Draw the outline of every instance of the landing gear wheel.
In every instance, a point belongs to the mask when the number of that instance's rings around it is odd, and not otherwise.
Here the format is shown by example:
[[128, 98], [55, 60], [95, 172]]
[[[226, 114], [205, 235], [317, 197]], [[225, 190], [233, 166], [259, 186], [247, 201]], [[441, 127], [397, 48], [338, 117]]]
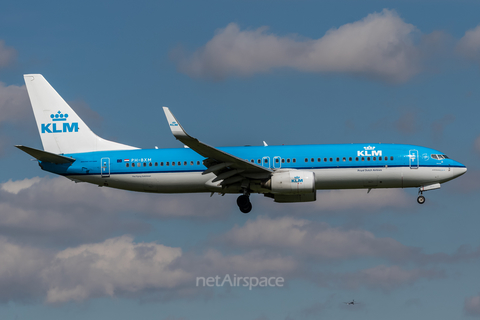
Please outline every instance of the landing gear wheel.
[[250, 212], [252, 209], [252, 205], [249, 199], [249, 196], [247, 195], [242, 195], [237, 198], [237, 204], [241, 212], [245, 213], [245, 214]]
[[252, 209], [252, 205], [253, 204], [249, 203], [244, 207], [240, 207], [240, 211], [245, 214], [249, 213]]
[[419, 204], [424, 204], [425, 202], [425, 197], [421, 195], [422, 196], [418, 196], [417, 201]]

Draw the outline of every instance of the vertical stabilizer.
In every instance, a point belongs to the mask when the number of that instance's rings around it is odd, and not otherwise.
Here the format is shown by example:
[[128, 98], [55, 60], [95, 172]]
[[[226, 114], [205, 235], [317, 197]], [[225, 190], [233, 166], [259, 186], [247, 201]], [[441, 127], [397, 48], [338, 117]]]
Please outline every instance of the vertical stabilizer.
[[45, 79], [41, 74], [30, 74], [24, 76], [27, 89], [43, 146], [44, 150], [55, 154], [68, 153], [76, 153], [107, 150], [119, 150], [136, 149], [138, 148], [106, 140], [99, 137], [93, 132]]

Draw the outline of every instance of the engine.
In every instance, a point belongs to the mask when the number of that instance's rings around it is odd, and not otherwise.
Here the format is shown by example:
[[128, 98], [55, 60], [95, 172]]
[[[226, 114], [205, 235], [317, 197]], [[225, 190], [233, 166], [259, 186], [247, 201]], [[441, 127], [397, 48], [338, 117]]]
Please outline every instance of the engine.
[[315, 193], [315, 176], [314, 172], [298, 170], [290, 170], [288, 171], [280, 172], [276, 172], [272, 175], [271, 179], [264, 183], [263, 187], [271, 190], [273, 194], [282, 194], [286, 195], [299, 194], [308, 194]]

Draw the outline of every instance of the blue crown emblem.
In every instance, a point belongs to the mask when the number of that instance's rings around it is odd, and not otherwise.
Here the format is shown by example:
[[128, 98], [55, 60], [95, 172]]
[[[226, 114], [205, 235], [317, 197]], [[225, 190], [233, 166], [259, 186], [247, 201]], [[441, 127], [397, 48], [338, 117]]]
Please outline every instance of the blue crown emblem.
[[369, 146], [368, 147], [364, 147], [365, 150], [374, 150], [375, 148], [376, 147]]
[[68, 117], [68, 114], [62, 114], [61, 111], [59, 111], [55, 114], [51, 114], [50, 116], [52, 119], [52, 121], [66, 121]]
[[178, 123], [174, 121], [169, 125], [172, 126], [178, 126]]

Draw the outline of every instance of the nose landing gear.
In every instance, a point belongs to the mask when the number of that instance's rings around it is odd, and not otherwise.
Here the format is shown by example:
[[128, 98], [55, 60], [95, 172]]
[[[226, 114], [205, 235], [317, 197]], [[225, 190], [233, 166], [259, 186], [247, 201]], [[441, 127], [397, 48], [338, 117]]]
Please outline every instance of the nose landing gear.
[[249, 213], [252, 209], [252, 205], [249, 199], [249, 195], [247, 194], [246, 194], [239, 196], [237, 199], [237, 204], [241, 212], [245, 214]]
[[426, 199], [425, 198], [423, 195], [423, 193], [420, 189], [419, 191], [418, 195], [419, 194], [417, 198], [417, 202], [420, 204], [424, 204]]

